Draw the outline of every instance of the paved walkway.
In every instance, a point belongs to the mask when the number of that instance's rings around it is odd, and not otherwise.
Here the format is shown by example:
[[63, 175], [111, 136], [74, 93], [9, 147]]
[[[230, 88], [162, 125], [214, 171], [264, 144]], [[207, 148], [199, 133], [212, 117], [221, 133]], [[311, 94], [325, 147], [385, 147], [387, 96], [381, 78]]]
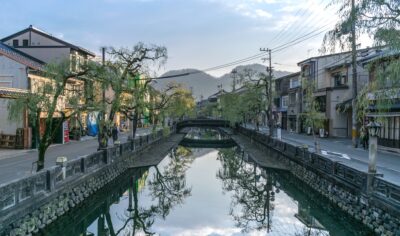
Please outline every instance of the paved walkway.
[[[367, 172], [368, 168], [368, 151], [361, 148], [353, 148], [352, 145], [351, 139], [345, 138], [318, 138], [323, 155], [327, 156], [336, 161], [338, 161], [356, 169]], [[377, 168], [378, 173], [383, 174], [383, 179], [396, 184], [400, 184], [400, 154], [387, 151], [378, 151]], [[282, 131], [282, 140], [297, 145], [307, 145], [310, 151], [314, 151], [314, 143], [313, 136], [309, 135], [293, 133], [283, 130]], [[268, 129], [263, 126], [260, 130], [261, 133], [267, 133]], [[246, 124], [246, 128], [254, 129], [254, 126]]]
[[[21, 177], [30, 175], [32, 170], [32, 163], [37, 161], [38, 153], [36, 149], [32, 150], [8, 150], [0, 149], [0, 185]], [[45, 168], [55, 165], [56, 158], [60, 156], [66, 156], [70, 160], [92, 153], [97, 151], [98, 146], [97, 137], [92, 139], [87, 139], [84, 141], [72, 141], [66, 144], [58, 144], [50, 146], [46, 153], [45, 164]], [[136, 136], [141, 136], [151, 132], [151, 128], [138, 128]], [[126, 141], [130, 132], [126, 132], [120, 134], [118, 139], [122, 142]], [[33, 169], [35, 170], [36, 165]]]
[[275, 169], [285, 170], [289, 169], [285, 165], [276, 158], [270, 155], [271, 156], [266, 156], [265, 153], [247, 138], [245, 136], [239, 135], [232, 135], [232, 139], [247, 153], [248, 153], [253, 160], [259, 165], [263, 167]]
[[141, 155], [138, 155], [138, 157], [134, 159], [134, 164], [130, 167], [141, 167], [154, 166], [161, 162], [172, 148], [178, 145], [179, 142], [183, 139], [184, 135], [185, 134], [173, 134], [173, 135], [164, 140], [163, 140], [153, 148], [145, 150]]

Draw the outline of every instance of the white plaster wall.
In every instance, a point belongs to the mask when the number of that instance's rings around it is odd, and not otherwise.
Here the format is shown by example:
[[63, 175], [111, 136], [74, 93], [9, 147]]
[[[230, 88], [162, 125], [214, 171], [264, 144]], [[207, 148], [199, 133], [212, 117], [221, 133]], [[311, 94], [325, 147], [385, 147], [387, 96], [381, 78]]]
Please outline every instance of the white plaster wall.
[[330, 103], [329, 118], [331, 123], [330, 126], [331, 127], [330, 134], [331, 136], [340, 137], [346, 137], [347, 135], [347, 113], [340, 113], [336, 111], [336, 105], [342, 102], [351, 98], [351, 94], [352, 94], [350, 89], [346, 89], [344, 90], [335, 90], [331, 91], [330, 96]]
[[38, 59], [47, 63], [56, 62], [58, 62], [64, 59], [69, 59], [70, 53], [70, 48], [19, 48], [19, 50], [24, 52]]
[[[31, 32], [31, 45], [29, 46], [64, 46], [64, 45], [58, 42], [43, 36], [34, 32]], [[19, 41], [19, 46], [22, 46], [22, 43], [24, 39], [25, 39], [29, 40], [29, 32], [26, 32], [26, 33], [19, 35], [4, 42], [8, 45], [10, 46], [14, 45], [12, 44], [14, 39], [18, 39]]]
[[8, 113], [9, 115], [8, 108], [8, 104], [10, 101], [10, 99], [2, 98], [0, 98], [0, 133], [12, 135], [15, 135], [16, 133], [16, 129], [19, 128], [23, 128], [22, 116], [23, 117], [21, 114], [21, 118], [17, 121], [10, 121], [8, 118]]
[[348, 57], [349, 54], [340, 54], [336, 55], [324, 57], [317, 59], [317, 79], [318, 83], [317, 84], [317, 88], [320, 89], [332, 86], [330, 80], [331, 82], [330, 74], [325, 72], [327, 71], [324, 68], [331, 66], [333, 66], [337, 61], [344, 62], [351, 59], [352, 58], [346, 59], [348, 58], [344, 59], [342, 58]]
[[[11, 86], [6, 86], [9, 87], [23, 89], [27, 89], [28, 83], [27, 79], [26, 66], [15, 61], [10, 59], [7, 57], [0, 55], [0, 82], [12, 81], [11, 82]], [[6, 83], [2, 83], [0, 84], [4, 84]]]

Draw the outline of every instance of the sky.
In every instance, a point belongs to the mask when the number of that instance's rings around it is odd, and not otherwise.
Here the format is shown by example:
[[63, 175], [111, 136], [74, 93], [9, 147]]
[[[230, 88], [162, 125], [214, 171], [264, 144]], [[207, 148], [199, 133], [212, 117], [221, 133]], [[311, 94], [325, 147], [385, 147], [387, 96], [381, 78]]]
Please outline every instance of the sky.
[[[225, 64], [255, 55], [260, 53], [260, 48], [276, 48], [310, 33], [305, 39], [315, 34], [332, 28], [337, 18], [335, 8], [327, 7], [329, 0], [29, 0], [0, 0], [0, 39], [32, 25], [66, 41], [80, 46], [99, 54], [101, 46], [130, 47], [139, 42], [164, 46], [168, 48], [168, 62], [156, 73], [160, 74], [166, 71], [188, 68], [203, 69]], [[276, 70], [298, 71], [297, 63], [309, 57], [318, 55], [322, 44], [323, 33], [302, 42], [272, 54], [272, 63]], [[207, 72], [215, 76], [219, 76], [232, 70], [233, 66]], [[368, 36], [361, 39], [361, 47], [370, 46]], [[264, 63], [259, 57], [241, 64]]]

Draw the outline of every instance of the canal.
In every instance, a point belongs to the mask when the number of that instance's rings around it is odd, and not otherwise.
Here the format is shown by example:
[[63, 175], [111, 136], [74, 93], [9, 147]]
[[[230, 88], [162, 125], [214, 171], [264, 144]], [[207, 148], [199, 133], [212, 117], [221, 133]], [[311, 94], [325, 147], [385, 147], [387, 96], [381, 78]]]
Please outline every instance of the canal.
[[[148, 235], [224, 235], [322, 235], [373, 235], [364, 226], [354, 221], [288, 172], [280, 170], [269, 169], [259, 166], [237, 146], [218, 148], [214, 146], [211, 148], [204, 143], [204, 147], [194, 147], [182, 144], [172, 150], [157, 166], [129, 170], [41, 231], [38, 235]], [[208, 130], [192, 129], [186, 137], [190, 139], [212, 140], [220, 141], [227, 137]]]

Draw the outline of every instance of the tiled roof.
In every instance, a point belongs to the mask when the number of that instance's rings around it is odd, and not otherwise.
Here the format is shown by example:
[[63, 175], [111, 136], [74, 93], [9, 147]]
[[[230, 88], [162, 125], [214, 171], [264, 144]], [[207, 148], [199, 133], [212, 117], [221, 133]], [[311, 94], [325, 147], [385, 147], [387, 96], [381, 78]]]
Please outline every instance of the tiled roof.
[[1, 42], [0, 43], [0, 54], [1, 54], [9, 58], [27, 66], [33, 69], [40, 70], [43, 66], [44, 64], [45, 63], [31, 56], [20, 51]]
[[24, 96], [28, 93], [27, 90], [12, 88], [4, 87], [0, 87], [0, 97], [14, 98], [17, 97]]
[[60, 43], [79, 51], [83, 52], [92, 56], [96, 56], [95, 53], [83, 48], [67, 42], [56, 37], [55, 37], [48, 33], [42, 30], [31, 25], [29, 27], [11, 35], [0, 40], [3, 42], [4, 42], [14, 37], [29, 31], [32, 31], [37, 33], [43, 36]]

